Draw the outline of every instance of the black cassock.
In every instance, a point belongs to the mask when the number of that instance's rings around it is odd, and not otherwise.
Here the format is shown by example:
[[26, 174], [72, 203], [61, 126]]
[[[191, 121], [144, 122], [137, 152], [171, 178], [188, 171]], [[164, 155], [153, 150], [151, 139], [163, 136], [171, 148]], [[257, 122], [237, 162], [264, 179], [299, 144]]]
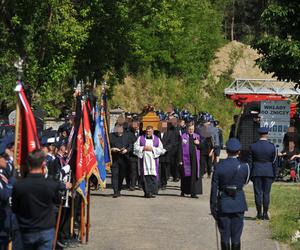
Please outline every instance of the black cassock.
[[[186, 194], [190, 194], [194, 195], [203, 193], [202, 188], [202, 181], [201, 174], [199, 178], [198, 179], [197, 172], [197, 166], [196, 149], [193, 138], [192, 134], [190, 137], [189, 135], [189, 151], [191, 166], [191, 176], [184, 177], [184, 170], [182, 165], [181, 172], [182, 176], [181, 181], [181, 189], [182, 193]], [[180, 161], [183, 162], [182, 147], [182, 139], [180, 142], [179, 157]]]

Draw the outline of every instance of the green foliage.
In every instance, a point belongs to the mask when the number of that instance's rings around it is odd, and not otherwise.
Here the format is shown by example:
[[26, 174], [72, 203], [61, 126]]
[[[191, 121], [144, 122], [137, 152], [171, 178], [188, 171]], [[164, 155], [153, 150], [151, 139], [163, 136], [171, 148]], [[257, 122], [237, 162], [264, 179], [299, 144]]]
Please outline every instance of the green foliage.
[[[271, 199], [271, 203], [270, 207], [271, 217], [270, 225], [272, 232], [272, 236], [273, 238], [282, 242], [291, 243], [291, 239], [295, 232], [300, 229], [300, 226], [298, 222], [299, 216], [299, 209], [300, 205], [299, 198], [299, 193], [300, 189], [299, 185], [285, 185], [275, 184], [272, 188]], [[297, 244], [295, 244], [293, 249], [297, 249]]]
[[233, 32], [233, 36], [234, 40], [237, 40], [248, 44], [252, 42], [255, 38], [261, 34], [262, 30], [261, 24], [259, 21], [261, 15], [267, 6], [269, 0], [228, 0], [227, 3], [224, 14], [224, 29], [226, 36], [226, 38], [231, 39], [231, 32]]
[[262, 69], [264, 71], [268, 73], [274, 72], [274, 76], [281, 80], [293, 81], [300, 84], [300, 30], [299, 32], [300, 24], [300, 6], [298, 1], [277, 0], [265, 10], [262, 16], [262, 24], [264, 25], [266, 33], [265, 36], [260, 38], [254, 45], [254, 46], [262, 56], [257, 62]]
[[46, 1], [27, 1], [4, 1], [1, 11], [2, 15], [0, 25], [1, 38], [0, 45], [2, 49], [0, 53], [3, 63], [0, 69], [0, 77], [1, 85], [5, 87], [1, 95], [1, 100], [11, 101], [13, 90], [11, 87], [14, 83], [14, 74], [13, 63], [18, 57], [25, 58], [24, 79], [29, 82], [33, 93], [33, 100], [36, 105], [40, 105], [51, 115], [58, 115], [60, 112], [60, 107], [64, 101], [65, 90], [69, 87], [67, 83], [70, 77], [76, 58], [76, 54], [79, 49], [87, 39], [90, 23], [87, 21], [80, 21], [80, 17], [84, 16], [84, 10], [77, 11], [71, 0], [61, 1], [52, 0]]
[[[221, 30], [225, 0], [180, 0], [176, 1], [164, 0], [86, 0], [80, 1], [66, 0], [62, 1], [56, 0], [3, 0], [0, 9], [0, 63], [1, 100], [7, 102], [9, 109], [13, 107], [14, 94], [13, 89], [15, 74], [12, 63], [20, 57], [25, 59], [24, 80], [30, 84], [33, 98], [33, 104], [43, 107], [52, 116], [58, 116], [70, 98], [72, 76], [77, 74], [77, 79], [103, 79], [104, 74], [110, 74], [110, 84], [122, 82], [127, 75], [138, 76], [151, 69], [151, 74], [159, 79], [163, 76], [163, 81], [154, 85], [159, 89], [165, 87], [158, 85], [176, 79], [183, 82], [182, 87], [187, 84], [196, 89], [207, 76], [209, 64], [212, 60], [216, 50], [223, 42], [223, 36]], [[183, 99], [179, 98], [177, 102], [183, 104]], [[169, 84], [171, 89], [178, 85]]]
[[128, 111], [135, 112], [141, 112], [143, 107], [150, 103], [157, 109], [165, 110], [171, 104], [176, 107], [181, 108], [185, 108], [189, 110], [193, 113], [197, 113], [201, 111], [211, 112], [217, 119], [221, 121], [221, 126], [224, 130], [224, 137], [227, 138], [229, 133], [230, 126], [232, 122], [232, 116], [238, 112], [233, 103], [233, 102], [224, 96], [224, 89], [232, 80], [227, 73], [224, 73], [217, 82], [210, 76], [206, 82], [202, 81], [199, 81], [193, 84], [187, 84], [185, 81], [178, 77], [168, 77], [165, 73], [154, 74], [149, 69], [144, 72], [136, 75], [138, 76], [129, 76], [124, 80], [124, 84], [116, 84], [113, 88], [114, 95], [111, 100], [110, 105], [112, 107], [119, 106]]
[[220, 46], [223, 38], [221, 33], [222, 13], [208, 1], [186, 0], [173, 1], [163, 0], [131, 1], [127, 0], [117, 1], [93, 0], [89, 17], [93, 22], [89, 40], [82, 49], [77, 67], [78, 72], [82, 77], [87, 74], [99, 78], [108, 70], [115, 71], [120, 80], [127, 72], [135, 74], [151, 68], [153, 72], [164, 72], [170, 76], [175, 75], [194, 80], [200, 78], [204, 79], [207, 73], [207, 68], [214, 55], [215, 50]]

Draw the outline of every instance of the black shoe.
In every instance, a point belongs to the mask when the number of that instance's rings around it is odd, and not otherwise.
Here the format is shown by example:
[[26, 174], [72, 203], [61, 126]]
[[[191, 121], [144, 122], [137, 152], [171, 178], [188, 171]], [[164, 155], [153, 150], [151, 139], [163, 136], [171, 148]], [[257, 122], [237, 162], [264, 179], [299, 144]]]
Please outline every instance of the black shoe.
[[199, 197], [197, 195], [193, 194], [192, 193], [191, 198], [193, 198], [198, 199]]
[[263, 217], [261, 213], [262, 212], [257, 212], [256, 219], [261, 220], [263, 219]]
[[130, 191], [134, 191], [136, 189], [134, 187], [130, 187], [129, 190]]
[[263, 219], [262, 212], [261, 211], [261, 207], [257, 207], [257, 213], [256, 218], [260, 220]]
[[150, 198], [155, 198], [156, 197], [153, 193], [152, 195], [151, 193]]
[[231, 250], [240, 250], [241, 248], [241, 244], [239, 243], [232, 243], [231, 248]]
[[186, 196], [185, 195], [182, 191], [180, 196], [182, 197]]
[[151, 198], [151, 195], [149, 194], [144, 194], [144, 197], [147, 198]]
[[116, 194], [113, 194], [113, 198], [118, 198], [119, 197], [118, 193], [114, 193]]
[[270, 220], [270, 219], [267, 212], [264, 212], [263, 214], [263, 218], [261, 219], [266, 220]]
[[230, 243], [221, 242], [221, 250], [230, 250]]

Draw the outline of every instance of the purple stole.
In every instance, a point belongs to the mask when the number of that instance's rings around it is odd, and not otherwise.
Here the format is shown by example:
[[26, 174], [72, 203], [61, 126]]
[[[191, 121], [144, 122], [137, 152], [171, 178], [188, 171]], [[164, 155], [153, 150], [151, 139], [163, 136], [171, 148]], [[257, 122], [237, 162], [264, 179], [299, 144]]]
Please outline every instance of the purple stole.
[[[153, 140], [153, 147], [158, 147], [159, 145], [159, 138], [157, 136], [153, 135], [152, 134]], [[155, 161], [157, 177], [156, 179], [159, 180], [159, 158], [156, 158]], [[146, 138], [143, 134], [140, 138], [140, 146], [143, 146], [143, 148], [146, 144]], [[143, 163], [143, 159], [140, 159], [140, 168], [141, 166], [140, 172], [141, 176], [144, 176], [144, 170]]]
[[[185, 133], [181, 135], [182, 141], [182, 148], [183, 158], [184, 176], [186, 177], [191, 176], [191, 166], [189, 148], [189, 134]], [[197, 176], [199, 179], [200, 175], [200, 151], [195, 145], [196, 150], [197, 168]], [[199, 135], [194, 133], [193, 136], [194, 139], [198, 139], [200, 142], [200, 137]]]

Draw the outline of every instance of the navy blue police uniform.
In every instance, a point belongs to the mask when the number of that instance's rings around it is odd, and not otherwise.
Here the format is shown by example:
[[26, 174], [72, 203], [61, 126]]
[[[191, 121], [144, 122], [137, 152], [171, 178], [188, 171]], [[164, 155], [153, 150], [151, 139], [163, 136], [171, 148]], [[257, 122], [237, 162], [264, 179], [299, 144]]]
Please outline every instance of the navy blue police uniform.
[[[275, 177], [276, 171], [275, 167], [276, 155], [276, 148], [274, 144], [262, 138], [250, 146], [248, 160], [251, 170], [251, 179], [253, 183], [254, 190], [255, 200], [257, 211], [257, 218], [269, 220], [268, 213], [271, 187]], [[268, 134], [268, 128], [259, 128], [258, 132], [261, 134]], [[261, 212], [263, 205], [263, 215]]]
[[[210, 206], [211, 212], [217, 222], [221, 238], [221, 242], [222, 250], [231, 249], [233, 250], [240, 249], [240, 240], [243, 228], [244, 218], [244, 212], [247, 211], [247, 205], [244, 192], [243, 187], [248, 181], [250, 174], [249, 164], [245, 163], [241, 163], [237, 157], [237, 153], [241, 149], [241, 145], [237, 138], [233, 138], [228, 140], [226, 144], [227, 152], [231, 152], [233, 156], [228, 156], [228, 158], [218, 163], [215, 168], [212, 179], [211, 186]], [[231, 248], [229, 247], [231, 242]]]
[[[11, 209], [9, 201], [12, 193], [12, 187], [16, 181], [15, 176], [11, 174], [11, 166], [7, 163], [6, 168], [0, 168], [0, 243], [1, 249], [6, 249], [9, 241], [12, 237], [13, 232], [18, 229], [17, 227], [17, 223]], [[5, 141], [0, 144], [0, 157], [4, 158], [5, 150], [7, 145]], [[8, 180], [8, 182], [5, 181]]]

